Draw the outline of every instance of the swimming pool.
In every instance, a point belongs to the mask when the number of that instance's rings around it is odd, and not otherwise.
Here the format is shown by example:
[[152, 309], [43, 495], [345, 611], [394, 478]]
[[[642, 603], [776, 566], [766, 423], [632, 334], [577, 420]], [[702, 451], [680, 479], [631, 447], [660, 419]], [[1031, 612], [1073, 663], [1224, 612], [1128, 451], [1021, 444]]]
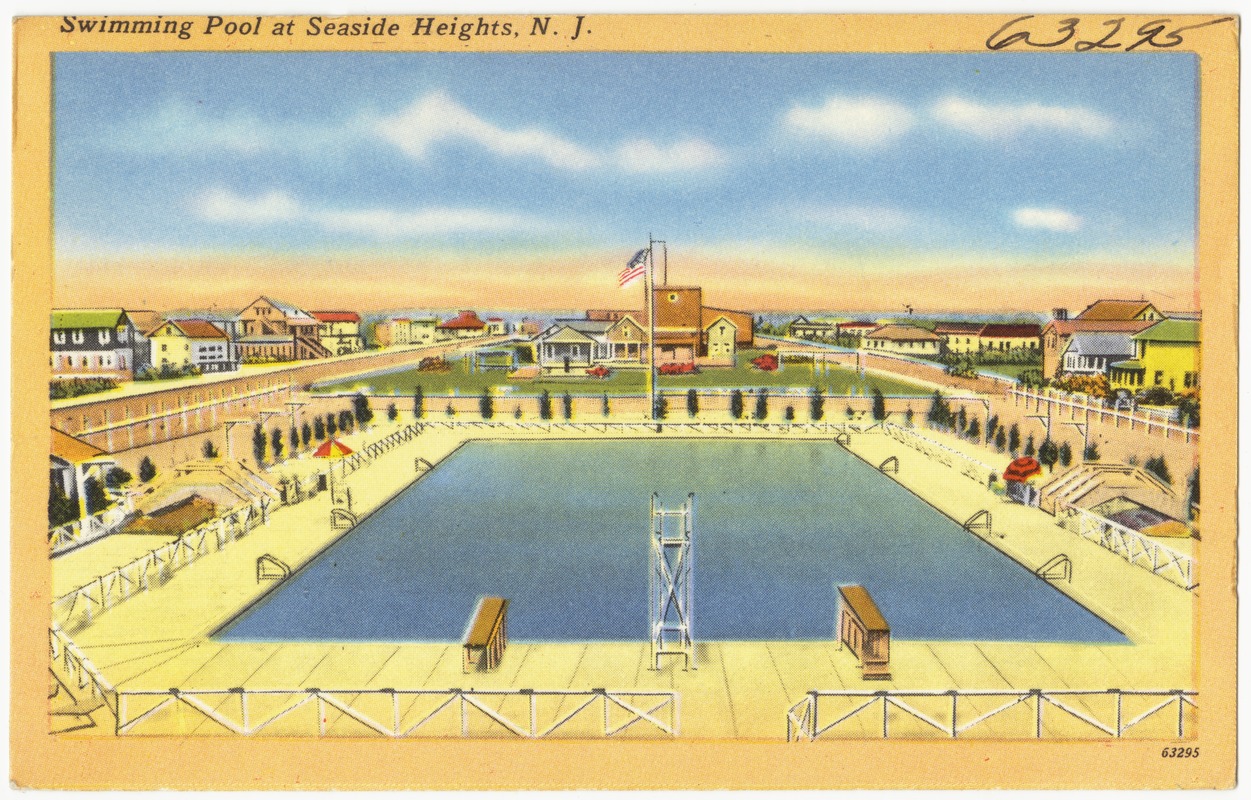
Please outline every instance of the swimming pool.
[[690, 491], [696, 493], [693, 632], [696, 640], [829, 640], [833, 634], [838, 583], [865, 584], [899, 639], [946, 640], [1126, 642], [1121, 633], [842, 448], [830, 442], [702, 440], [620, 441], [469, 442], [219, 632], [218, 638], [235, 641], [459, 641], [479, 595], [510, 597], [509, 639], [524, 641], [647, 641], [648, 496], [659, 491], [663, 504], [677, 506]]

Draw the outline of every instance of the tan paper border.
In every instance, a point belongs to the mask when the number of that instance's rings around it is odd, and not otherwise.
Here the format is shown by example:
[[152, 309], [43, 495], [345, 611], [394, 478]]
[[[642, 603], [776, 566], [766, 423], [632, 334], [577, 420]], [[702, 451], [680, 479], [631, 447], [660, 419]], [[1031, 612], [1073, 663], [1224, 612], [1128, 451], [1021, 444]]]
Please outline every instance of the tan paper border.
[[[46, 486], [34, 476], [46, 475], [47, 347], [52, 288], [50, 149], [51, 52], [81, 50], [250, 50], [527, 51], [986, 52], [985, 38], [1016, 15], [912, 15], [594, 16], [586, 20], [594, 37], [459, 41], [403, 36], [377, 43], [360, 39], [161, 37], [105, 40], [59, 33], [60, 18], [26, 18], [14, 23], [13, 279], [11, 589], [11, 778], [18, 786], [72, 788], [645, 788], [994, 787], [1171, 788], [1232, 786], [1235, 774], [1236, 672], [1235, 526], [1237, 383], [1238, 22], [1191, 30], [1174, 50], [1200, 53], [1199, 283], [1204, 319], [1205, 434], [1201, 446], [1204, 511], [1204, 563], [1197, 670], [1201, 709], [1198, 759], [1162, 759], [1158, 742], [846, 742], [799, 745], [779, 742], [560, 742], [311, 740], [165, 739], [76, 740], [48, 734], [46, 706], [50, 572], [44, 535]], [[1125, 32], [1166, 15], [1127, 17]], [[1051, 31], [1063, 16], [1052, 14], [1030, 24]], [[1175, 25], [1195, 24], [1213, 17], [1173, 16]], [[529, 16], [485, 15], [526, 25]], [[1086, 14], [1092, 27], [1110, 16]], [[554, 17], [554, 24], [574, 25], [571, 17]], [[1153, 191], [1149, 175], [1143, 175], [1142, 191]], [[1143, 113], [1149, 115], [1153, 99], [1144, 97]]]

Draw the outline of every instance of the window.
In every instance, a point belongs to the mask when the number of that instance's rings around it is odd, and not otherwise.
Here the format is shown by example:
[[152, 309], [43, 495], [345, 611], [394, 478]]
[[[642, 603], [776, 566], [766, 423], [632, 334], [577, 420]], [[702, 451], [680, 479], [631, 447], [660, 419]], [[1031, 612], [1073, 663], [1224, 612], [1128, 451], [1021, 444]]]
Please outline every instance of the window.
[[1154, 375], [1154, 385], [1162, 385], [1163, 381], [1163, 371], [1157, 370]]
[[66, 343], [66, 335], [64, 331], [58, 331], [53, 333], [53, 340], [55, 344], [62, 345]]
[[128, 338], [128, 333], [125, 327], [120, 327], [117, 332], [117, 338], [120, 343], [126, 343]]
[[72, 342], [75, 344], [81, 344], [85, 343], [85, 335], [84, 331], [80, 330], [74, 330], [71, 335]]
[[101, 329], [97, 333], [99, 344], [104, 345], [108, 344], [110, 341], [110, 331]]

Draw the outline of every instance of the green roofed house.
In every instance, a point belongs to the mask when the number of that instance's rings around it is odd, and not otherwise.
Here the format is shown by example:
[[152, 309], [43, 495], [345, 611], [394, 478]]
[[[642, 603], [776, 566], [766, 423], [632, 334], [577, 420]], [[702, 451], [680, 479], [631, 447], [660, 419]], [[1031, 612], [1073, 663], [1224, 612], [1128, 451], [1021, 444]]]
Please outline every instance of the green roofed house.
[[1199, 386], [1200, 362], [1200, 322], [1196, 320], [1164, 319], [1133, 335], [1135, 346], [1135, 358], [1112, 363], [1110, 369], [1110, 381], [1113, 389], [1133, 392], [1145, 388], [1164, 387], [1173, 392], [1195, 391]]
[[[140, 332], [130, 314], [121, 308], [106, 309], [54, 309], [51, 315], [50, 348], [50, 363], [53, 379], [80, 377], [110, 377], [126, 380], [132, 379], [134, 371], [150, 364], [150, 345]], [[151, 312], [137, 312], [145, 316]]]

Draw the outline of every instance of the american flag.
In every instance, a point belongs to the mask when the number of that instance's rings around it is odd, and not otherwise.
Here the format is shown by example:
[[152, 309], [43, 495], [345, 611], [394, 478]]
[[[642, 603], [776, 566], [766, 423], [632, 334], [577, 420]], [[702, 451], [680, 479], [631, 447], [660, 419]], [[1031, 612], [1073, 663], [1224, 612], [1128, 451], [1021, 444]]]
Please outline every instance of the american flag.
[[619, 287], [623, 288], [645, 274], [646, 268], [646, 259], [647, 249], [641, 249], [630, 259], [625, 268], [619, 274]]

